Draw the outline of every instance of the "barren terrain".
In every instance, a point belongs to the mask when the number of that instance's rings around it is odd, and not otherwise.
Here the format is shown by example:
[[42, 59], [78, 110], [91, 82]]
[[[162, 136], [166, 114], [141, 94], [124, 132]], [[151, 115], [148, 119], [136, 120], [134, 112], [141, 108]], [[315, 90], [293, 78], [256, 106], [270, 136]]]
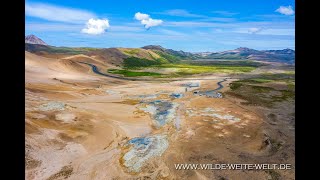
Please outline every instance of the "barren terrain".
[[[294, 170], [177, 170], [174, 164], [181, 163], [209, 164], [222, 163], [289, 163], [294, 165], [294, 97], [288, 95], [289, 83], [276, 80], [264, 81], [257, 86], [255, 82], [247, 81], [240, 85], [235, 86], [236, 82], [244, 78], [254, 78], [262, 74], [276, 74], [288, 72], [288, 68], [274, 63], [245, 74], [212, 73], [190, 76], [177, 80], [166, 78], [155, 81], [132, 80], [102, 76], [94, 73], [89, 65], [78, 63], [82, 61], [94, 64], [101, 68], [115, 68], [114, 64], [102, 64], [98, 57], [83, 55], [73, 55], [61, 57], [44, 57], [26, 52], [25, 66], [26, 84], [26, 117], [25, 121], [26, 131], [26, 179], [72, 179], [76, 180], [83, 179], [218, 179], [294, 179]], [[227, 78], [221, 89], [224, 98], [211, 98], [192, 94], [196, 90], [207, 91], [218, 88], [217, 82]], [[199, 87], [185, 88], [187, 83], [199, 83]], [[252, 98], [261, 98], [265, 104], [258, 103]], [[251, 92], [262, 95], [256, 97]], [[127, 49], [121, 49], [127, 53]]]

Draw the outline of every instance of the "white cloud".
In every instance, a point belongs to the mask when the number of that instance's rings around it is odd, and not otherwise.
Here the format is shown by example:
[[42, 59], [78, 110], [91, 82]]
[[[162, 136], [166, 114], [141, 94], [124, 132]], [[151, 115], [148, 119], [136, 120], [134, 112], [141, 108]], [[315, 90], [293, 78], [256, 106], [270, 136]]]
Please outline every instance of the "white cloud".
[[248, 31], [248, 33], [253, 34], [260, 32], [262, 29], [263, 28], [249, 28]]
[[295, 14], [295, 13], [291, 6], [286, 6], [288, 7], [284, 6], [281, 6], [275, 11], [285, 15], [291, 15]]
[[26, 16], [35, 17], [43, 19], [50, 21], [66, 22], [71, 23], [82, 23], [88, 20], [88, 19], [96, 17], [96, 15], [95, 14], [88, 11], [83, 10], [64, 7], [47, 4], [39, 3], [27, 3], [25, 7], [26, 12]]
[[140, 21], [141, 23], [142, 24], [143, 24], [146, 29], [148, 29], [152, 27], [161, 25], [164, 22], [161, 20], [149, 18], [151, 17], [147, 14], [145, 14], [138, 12], [137, 12], [134, 17], [135, 19]]
[[162, 24], [163, 22], [164, 21], [160, 20], [149, 18], [150, 19], [143, 20], [142, 19], [141, 24], [145, 25], [145, 28], [148, 29], [151, 27], [157, 26]]
[[145, 14], [138, 12], [135, 14], [135, 19], [140, 21], [145, 20], [150, 18], [151, 17], [147, 14]]
[[95, 35], [101, 34], [105, 32], [105, 30], [109, 28], [110, 27], [109, 22], [107, 19], [95, 19], [91, 18], [91, 20], [90, 18], [86, 24], [86, 28], [82, 29], [81, 33], [82, 32], [83, 33]]

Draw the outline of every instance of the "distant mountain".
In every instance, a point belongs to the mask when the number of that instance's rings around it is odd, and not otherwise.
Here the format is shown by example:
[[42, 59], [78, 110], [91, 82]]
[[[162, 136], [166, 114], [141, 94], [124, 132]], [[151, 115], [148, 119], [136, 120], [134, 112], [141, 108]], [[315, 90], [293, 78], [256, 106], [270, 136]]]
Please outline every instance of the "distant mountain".
[[244, 59], [263, 61], [279, 62], [290, 63], [294, 63], [295, 59], [295, 51], [291, 49], [275, 50], [261, 50], [261, 51], [248, 48], [244, 47], [241, 47], [233, 50], [211, 53], [206, 52], [204, 53], [195, 53], [200, 57], [201, 57], [205, 59], [221, 59], [234, 60], [241, 59], [246, 60]]
[[142, 47], [144, 49], [148, 49], [152, 50], [161, 54], [162, 52], [170, 55], [177, 58], [180, 60], [188, 59], [189, 60], [203, 59], [232, 60], [256, 60], [260, 61], [279, 62], [293, 64], [295, 60], [295, 51], [291, 49], [275, 50], [258, 50], [252, 49], [245, 47], [240, 47], [236, 49], [232, 50], [217, 52], [207, 52], [193, 53], [182, 51], [178, 51], [170, 49], [167, 49], [161, 46], [157, 45], [150, 45]]
[[261, 60], [268, 61], [285, 62], [290, 63], [294, 63], [295, 61], [295, 51], [291, 49], [285, 49], [281, 50], [271, 50], [259, 51], [262, 53], [258, 54], [252, 54], [248, 56], [248, 59]]
[[29, 36], [25, 36], [25, 43], [32, 44], [47, 45], [49, 44], [46, 43], [42, 40], [36, 36], [34, 35], [27, 35]]
[[242, 47], [232, 50], [225, 51], [212, 53], [209, 54], [209, 52], [206, 56], [202, 56], [205, 58], [212, 59], [247, 59], [245, 58], [249, 55], [258, 53], [258, 51], [256, 50], [243, 47]]
[[131, 57], [146, 60], [153, 60], [160, 63], [174, 63], [179, 62], [182, 60], [194, 60], [192, 61], [209, 59], [212, 60], [252, 60], [274, 62], [278, 62], [290, 64], [295, 64], [295, 51], [291, 49], [275, 50], [257, 50], [244, 47], [237, 48], [237, 49], [219, 52], [206, 52], [194, 53], [169, 49], [163, 47], [158, 45], [151, 45], [145, 46], [141, 48], [91, 48], [85, 47], [81, 48], [61, 47], [50, 46], [45, 43], [40, 39], [32, 35], [26, 37], [25, 50], [39, 55], [51, 57], [62, 57], [66, 55], [75, 55], [82, 54], [97, 57], [106, 62], [108, 62], [114, 65], [119, 65], [123, 64], [124, 60]]

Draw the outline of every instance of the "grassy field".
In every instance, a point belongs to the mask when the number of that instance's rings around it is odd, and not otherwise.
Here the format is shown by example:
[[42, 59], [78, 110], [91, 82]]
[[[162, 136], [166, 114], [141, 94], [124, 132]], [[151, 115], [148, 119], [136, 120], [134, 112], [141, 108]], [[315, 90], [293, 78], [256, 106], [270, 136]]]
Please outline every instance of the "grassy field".
[[202, 60], [201, 59], [197, 60], [189, 61], [185, 60], [181, 61], [181, 63], [193, 65], [197, 65], [214, 66], [224, 65], [233, 66], [241, 66], [258, 67], [263, 66], [264, 64], [259, 62], [248, 60], [226, 60], [228, 59], [222, 60]]
[[152, 72], [142, 72], [136, 71], [124, 70], [114, 69], [110, 69], [109, 68], [108, 73], [116, 74], [120, 74], [124, 76], [125, 77], [133, 77], [146, 76], [150, 76], [157, 77], [162, 75], [163, 74]]
[[150, 60], [141, 58], [133, 57], [129, 57], [125, 59], [124, 60], [124, 68], [129, 69], [135, 69], [143, 67], [147, 67], [155, 65], [159, 65], [165, 63], [167, 63], [167, 61], [163, 59], [159, 58], [160, 59]]
[[189, 75], [207, 73], [242, 73], [249, 72], [255, 69], [255, 67], [247, 66], [237, 66], [221, 65], [201, 66], [201, 65], [181, 64], [163, 64], [154, 66], [151, 67], [158, 68], [171, 68], [176, 69], [176, 74], [181, 75]]
[[[242, 73], [246, 73], [251, 71], [262, 65], [260, 63], [249, 61], [232, 61], [234, 62], [227, 61], [205, 62], [206, 63], [192, 62], [183, 62], [185, 63], [176, 62], [177, 60], [170, 59], [169, 61], [163, 57], [152, 60], [134, 57], [130, 57], [125, 59], [124, 58], [124, 63], [123, 70], [112, 70], [107, 72], [115, 74], [121, 74], [125, 76], [131, 77], [136, 76], [156, 76], [164, 78], [171, 77], [179, 77], [198, 74], [221, 73], [235, 74]], [[172, 73], [168, 74], [164, 74], [156, 73], [162, 70], [168, 70]], [[170, 64], [170, 61], [175, 62]]]
[[168, 62], [173, 63], [174, 63], [178, 62], [182, 59], [176, 56], [174, 56], [170, 54], [159, 51], [156, 51], [157, 54], [168, 61]]
[[139, 49], [127, 49], [129, 50], [124, 50], [124, 52], [131, 55], [135, 55], [139, 53]]
[[[164, 78], [170, 78], [179, 77], [198, 74], [221, 73], [244, 73], [249, 72], [255, 69], [255, 67], [241, 66], [199, 66], [193, 65], [173, 64], [161, 64], [157, 65], [154, 65], [142, 67], [133, 67], [121, 69], [120, 70], [116, 69], [112, 69], [108, 70], [108, 73], [117, 74], [121, 74], [127, 77], [142, 76], [152, 76]], [[167, 70], [171, 70], [171, 73], [167, 74], [163, 74], [159, 73], [158, 72], [162, 70]], [[148, 60], [149, 64], [150, 60]]]
[[[263, 74], [258, 78], [253, 78], [236, 81], [230, 83], [230, 91], [226, 92], [226, 94], [245, 100], [247, 100], [241, 104], [250, 105], [255, 105], [267, 107], [273, 107], [275, 103], [284, 101], [289, 100], [294, 100], [295, 96], [294, 74], [290, 73], [282, 73], [278, 74]], [[272, 87], [272, 83], [276, 83], [277, 82], [286, 82], [282, 85], [287, 87], [280, 90]]]

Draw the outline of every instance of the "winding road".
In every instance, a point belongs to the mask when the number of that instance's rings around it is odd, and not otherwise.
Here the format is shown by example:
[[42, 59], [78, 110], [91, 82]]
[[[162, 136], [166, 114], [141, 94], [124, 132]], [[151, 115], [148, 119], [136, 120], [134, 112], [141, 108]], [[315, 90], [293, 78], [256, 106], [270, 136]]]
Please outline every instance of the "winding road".
[[223, 88], [224, 86], [223, 87], [222, 82], [224, 82], [228, 80], [226, 78], [218, 82], [217, 83], [218, 87], [215, 89], [210, 91], [206, 91], [209, 92], [217, 91]]
[[[139, 81], [173, 81], [191, 80], [217, 80], [217, 78], [209, 79], [211, 78], [206, 79], [200, 78], [194, 78], [190, 79], [186, 78], [168, 78], [158, 79], [152, 78], [154, 79], [146, 78], [130, 78], [122, 77], [114, 75], [108, 74], [103, 73], [98, 70], [98, 67], [92, 64], [84, 62], [79, 62], [77, 63], [85, 64], [91, 67], [93, 72], [96, 74], [112, 78], [120, 79], [124, 80]], [[223, 86], [221, 83], [231, 78], [224, 78], [224, 80], [218, 82], [219, 88], [214, 90], [218, 90], [224, 87]]]
[[99, 71], [97, 67], [97, 66], [94, 65], [89, 63], [83, 62], [79, 62], [77, 63], [85, 64], [91, 67], [93, 72], [96, 74], [104, 76], [118, 79], [128, 80], [132, 80], [134, 81], [139, 79], [135, 79], [129, 78], [121, 77], [109, 74], [105, 74]]
[[[117, 76], [109, 74], [106, 74], [99, 71], [97, 66], [94, 65], [89, 63], [83, 62], [79, 62], [77, 63], [85, 64], [91, 67], [93, 72], [96, 74], [108, 77], [113, 78], [124, 80], [137, 81], [165, 81], [169, 80], [170, 81], [193, 80], [218, 80], [216, 79], [181, 79], [155, 79], [137, 78], [129, 78]], [[229, 78], [224, 78], [224, 79], [218, 82], [217, 83], [218, 87], [216, 89], [207, 91], [200, 92], [200, 94], [204, 94], [209, 95], [214, 93], [214, 92], [219, 90], [223, 88], [222, 82], [228, 81], [226, 80]]]

